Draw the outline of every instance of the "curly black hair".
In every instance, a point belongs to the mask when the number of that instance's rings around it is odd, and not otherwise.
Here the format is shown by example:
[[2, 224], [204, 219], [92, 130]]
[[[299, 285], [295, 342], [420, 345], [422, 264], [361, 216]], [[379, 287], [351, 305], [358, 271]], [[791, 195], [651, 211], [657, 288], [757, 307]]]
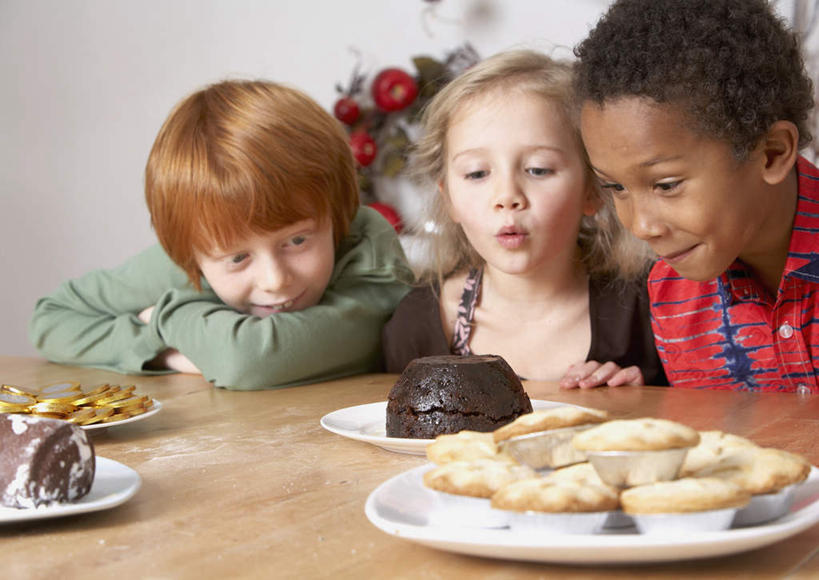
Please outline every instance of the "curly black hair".
[[793, 122], [799, 130], [799, 147], [805, 147], [812, 138], [807, 122], [813, 103], [812, 82], [806, 73], [797, 37], [774, 12], [767, 0], [616, 0], [590, 34], [573, 50], [577, 57], [576, 88], [581, 103], [590, 100], [601, 105], [606, 101], [629, 96], [646, 97], [658, 102], [679, 104], [687, 110], [695, 128], [732, 144], [737, 158], [744, 159], [774, 122], [784, 120]]

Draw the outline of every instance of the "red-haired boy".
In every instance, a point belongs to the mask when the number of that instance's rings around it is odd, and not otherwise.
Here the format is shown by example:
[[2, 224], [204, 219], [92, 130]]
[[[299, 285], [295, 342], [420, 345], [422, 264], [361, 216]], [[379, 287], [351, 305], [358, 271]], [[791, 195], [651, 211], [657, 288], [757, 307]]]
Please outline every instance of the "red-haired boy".
[[227, 81], [206, 87], [180, 102], [166, 120], [155, 141], [146, 167], [146, 200], [160, 245], [150, 248], [116, 269], [95, 271], [65, 283], [53, 294], [38, 300], [30, 327], [33, 344], [54, 362], [94, 366], [126, 373], [199, 372], [217, 386], [246, 389], [293, 385], [378, 370], [381, 327], [405, 293], [412, 276], [393, 228], [372, 209], [359, 207], [356, 174], [346, 137], [338, 122], [302, 92], [273, 83], [258, 81]]

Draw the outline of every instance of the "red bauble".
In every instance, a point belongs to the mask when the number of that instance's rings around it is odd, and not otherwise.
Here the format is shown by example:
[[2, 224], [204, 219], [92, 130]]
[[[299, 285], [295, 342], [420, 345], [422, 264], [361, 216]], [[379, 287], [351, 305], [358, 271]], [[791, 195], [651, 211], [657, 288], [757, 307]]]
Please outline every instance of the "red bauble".
[[352, 97], [341, 97], [336, 102], [334, 106], [334, 114], [337, 119], [348, 125], [354, 124], [358, 119], [360, 115], [360, 109], [358, 104]]
[[376, 106], [383, 111], [392, 112], [401, 110], [409, 106], [415, 99], [418, 94], [418, 86], [413, 77], [403, 70], [396, 68], [388, 68], [380, 71], [373, 81], [371, 89], [373, 98]]
[[376, 210], [393, 226], [397, 233], [401, 232], [403, 228], [403, 224], [400, 216], [392, 206], [379, 202], [374, 202], [366, 205]]
[[377, 151], [377, 147], [375, 142], [371, 135], [365, 131], [355, 131], [350, 135], [349, 140], [353, 155], [356, 160], [362, 167], [370, 165], [376, 157]]

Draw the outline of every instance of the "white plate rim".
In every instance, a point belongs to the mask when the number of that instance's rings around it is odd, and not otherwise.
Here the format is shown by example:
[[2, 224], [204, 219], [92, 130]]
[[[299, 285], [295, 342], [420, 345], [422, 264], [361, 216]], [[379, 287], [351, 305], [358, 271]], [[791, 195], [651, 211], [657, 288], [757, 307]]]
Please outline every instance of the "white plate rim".
[[407, 523], [381, 516], [378, 511], [378, 506], [384, 495], [393, 492], [392, 488], [398, 487], [404, 499], [413, 484], [421, 488], [421, 475], [433, 465], [426, 464], [403, 472], [380, 484], [368, 497], [365, 504], [365, 514], [372, 524], [386, 533], [400, 538], [447, 551], [493, 558], [567, 564], [642, 563], [696, 559], [738, 553], [770, 545], [799, 533], [819, 522], [819, 470], [813, 466], [807, 482], [797, 490], [797, 497], [790, 513], [773, 522], [760, 525], [681, 537], [635, 534], [611, 534], [589, 535], [516, 533], [506, 529], [447, 527]]
[[85, 430], [90, 430], [101, 429], [123, 425], [133, 422], [145, 419], [158, 413], [162, 408], [161, 402], [152, 398], [153, 404], [152, 408], [144, 413], [118, 421], [94, 423], [89, 425], [81, 425], [80, 427]]
[[19, 509], [0, 506], [0, 524], [68, 516], [110, 509], [124, 503], [133, 497], [141, 486], [141, 478], [135, 470], [116, 461], [104, 457], [96, 456], [95, 478], [89, 493], [75, 502], [33, 508]]
[[[386, 412], [387, 400], [373, 403], [363, 404], [339, 409], [323, 416], [320, 421], [321, 427], [333, 433], [355, 440], [366, 442], [389, 451], [415, 455], [425, 455], [426, 446], [431, 443], [433, 439], [416, 439], [387, 437], [386, 435], [373, 435], [366, 433], [365, 429], [375, 428], [385, 433]], [[570, 406], [580, 408], [586, 408], [580, 406], [562, 402], [536, 399], [530, 399], [534, 410], [563, 406]], [[351, 427], [344, 427], [344, 422], [350, 423]], [[351, 425], [358, 422], [358, 428]]]

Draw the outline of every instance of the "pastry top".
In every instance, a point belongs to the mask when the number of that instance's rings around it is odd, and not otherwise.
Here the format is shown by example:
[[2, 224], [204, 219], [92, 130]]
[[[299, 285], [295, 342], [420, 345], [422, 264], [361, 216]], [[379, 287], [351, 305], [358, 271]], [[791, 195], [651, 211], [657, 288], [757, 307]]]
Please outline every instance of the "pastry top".
[[725, 432], [713, 430], [713, 431], [700, 431], [700, 443], [695, 447], [689, 449], [680, 472], [681, 477], [690, 475], [708, 466], [715, 464], [723, 456], [739, 448], [752, 448], [758, 446], [748, 439]]
[[575, 435], [572, 442], [575, 448], [584, 451], [641, 451], [660, 450], [692, 447], [698, 444], [700, 438], [697, 431], [685, 425], [664, 419], [646, 418], [641, 419], [609, 421]]
[[686, 513], [720, 509], [738, 508], [748, 504], [750, 500], [750, 494], [735, 483], [716, 478], [684, 478], [679, 480], [661, 482], [633, 487], [621, 493], [620, 500], [623, 510], [630, 514]]
[[619, 505], [617, 492], [610, 487], [573, 481], [558, 481], [545, 478], [531, 478], [509, 483], [492, 496], [491, 504], [493, 508], [522, 512], [529, 511], [553, 513], [610, 511], [616, 509]]
[[494, 440], [498, 442], [515, 437], [532, 433], [581, 425], [600, 423], [608, 419], [608, 412], [600, 410], [580, 408], [566, 405], [545, 410], [540, 410], [520, 416], [512, 422], [493, 431]]
[[431, 462], [441, 465], [455, 461], [471, 461], [479, 459], [493, 459], [513, 463], [517, 463], [513, 458], [504, 453], [500, 453], [491, 433], [487, 433], [468, 430], [464, 430], [454, 434], [446, 434], [437, 436], [434, 441], [426, 447], [426, 456]]
[[432, 489], [452, 494], [483, 498], [489, 498], [501, 487], [516, 480], [535, 476], [535, 472], [529, 467], [488, 459], [480, 459], [473, 461], [455, 461], [435, 468], [425, 473], [423, 477], [424, 485]]
[[600, 478], [597, 472], [590, 462], [583, 462], [558, 469], [544, 476], [544, 479], [548, 481], [570, 481], [580, 483], [590, 483], [598, 485], [606, 485]]
[[762, 494], [776, 492], [787, 486], [802, 482], [808, 477], [811, 467], [807, 460], [798, 455], [774, 448], [745, 447], [733, 449], [720, 455], [717, 461], [693, 473], [693, 477], [711, 477], [729, 481], [738, 485], [751, 494]]

